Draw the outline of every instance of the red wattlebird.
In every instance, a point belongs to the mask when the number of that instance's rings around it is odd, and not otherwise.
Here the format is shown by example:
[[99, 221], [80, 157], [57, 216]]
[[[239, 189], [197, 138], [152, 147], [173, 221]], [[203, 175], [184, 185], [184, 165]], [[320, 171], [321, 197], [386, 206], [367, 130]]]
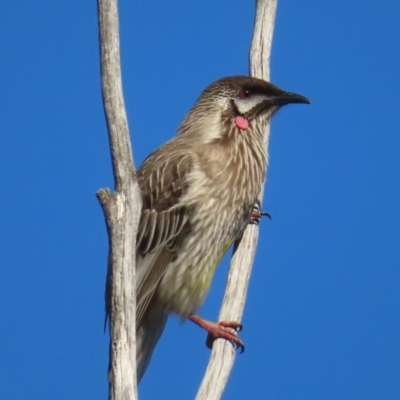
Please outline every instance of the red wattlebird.
[[243, 76], [234, 76], [218, 80], [206, 88], [184, 119], [175, 137], [148, 156], [138, 171], [138, 179], [142, 194], [143, 206], [137, 239], [137, 347], [138, 381], [143, 376], [158, 340], [162, 333], [169, 314], [174, 313], [184, 319], [189, 318], [212, 333], [214, 337], [222, 337], [232, 341], [237, 346], [244, 346], [236, 334], [228, 327], [237, 328], [239, 324], [222, 322], [214, 324], [193, 314], [203, 302], [218, 264], [233, 242], [241, 236], [250, 220], [264, 181], [267, 159], [263, 136], [266, 123], [281, 106], [291, 103], [310, 103], [308, 99], [300, 95], [284, 91], [268, 82], [259, 79]]

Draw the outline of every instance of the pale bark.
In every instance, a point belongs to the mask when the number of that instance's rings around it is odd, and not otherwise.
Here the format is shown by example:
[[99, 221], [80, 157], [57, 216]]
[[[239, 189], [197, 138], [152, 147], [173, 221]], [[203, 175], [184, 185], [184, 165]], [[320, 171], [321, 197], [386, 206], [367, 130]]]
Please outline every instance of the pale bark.
[[[136, 375], [135, 336], [135, 269], [136, 237], [141, 207], [140, 193], [136, 178], [122, 89], [119, 47], [119, 36], [117, 0], [98, 0], [102, 85], [103, 102], [106, 116], [115, 186], [115, 194], [108, 189], [100, 189], [97, 195], [104, 212], [109, 239], [109, 250], [107, 280], [109, 284], [106, 300], [110, 318], [110, 364], [109, 377], [110, 383], [109, 400], [130, 400], [137, 399]], [[258, 228], [252, 224], [246, 230], [240, 242], [236, 244], [230, 268], [225, 295], [219, 318], [226, 321], [241, 321], [252, 266], [258, 239]], [[269, 61], [277, 0], [258, 0], [253, 37], [250, 55], [250, 75], [269, 80]], [[235, 358], [235, 350], [229, 342], [218, 340], [214, 344], [209, 364], [196, 398], [198, 400], [212, 400], [221, 398]], [[268, 147], [269, 125], [265, 132], [265, 142]], [[263, 193], [259, 193], [261, 201]]]
[[136, 239], [141, 207], [141, 199], [134, 166], [122, 88], [119, 45], [119, 32], [117, 0], [98, 0], [98, 12], [100, 43], [102, 93], [107, 124], [115, 186], [114, 194], [108, 189], [99, 189], [97, 196], [104, 212], [109, 240], [109, 247], [106, 300], [110, 323], [109, 400], [137, 400], [136, 369], [136, 336], [135, 317], [136, 313], [135, 274]]
[[[231, 260], [228, 278], [223, 301], [219, 316], [219, 321], [241, 321], [252, 267], [258, 240], [258, 227], [254, 225], [249, 225], [240, 241], [235, 244], [234, 252]], [[277, 0], [257, 0], [255, 22], [250, 53], [250, 75], [269, 81], [270, 63], [270, 58]], [[216, 400], [221, 398], [235, 360], [236, 352], [232, 344], [224, 340], [215, 340], [209, 363], [195, 400]], [[268, 151], [269, 133], [269, 124], [265, 130], [265, 141]], [[262, 201], [263, 190], [260, 194], [260, 202]]]

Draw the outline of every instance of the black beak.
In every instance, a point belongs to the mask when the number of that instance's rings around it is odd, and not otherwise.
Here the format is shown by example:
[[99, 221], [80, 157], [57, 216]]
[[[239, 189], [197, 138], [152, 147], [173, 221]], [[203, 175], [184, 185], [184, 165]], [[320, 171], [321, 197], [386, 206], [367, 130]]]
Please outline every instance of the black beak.
[[284, 105], [292, 103], [298, 103], [311, 104], [311, 101], [307, 98], [301, 95], [295, 93], [287, 92], [283, 92], [282, 94], [275, 97], [274, 101], [276, 105]]

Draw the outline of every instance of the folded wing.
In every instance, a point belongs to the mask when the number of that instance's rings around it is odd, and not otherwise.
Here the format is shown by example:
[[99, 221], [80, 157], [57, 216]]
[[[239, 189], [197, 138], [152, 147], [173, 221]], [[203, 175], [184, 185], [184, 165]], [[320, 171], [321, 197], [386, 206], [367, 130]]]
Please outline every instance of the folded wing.
[[157, 288], [169, 265], [177, 256], [185, 239], [190, 231], [190, 225], [189, 220], [192, 210], [180, 202], [188, 189], [187, 176], [191, 169], [192, 160], [187, 152], [169, 152], [168, 145], [158, 150], [148, 157], [138, 171], [138, 179], [142, 194], [143, 205], [137, 240], [137, 257], [136, 261], [137, 275], [137, 324], [138, 326]]

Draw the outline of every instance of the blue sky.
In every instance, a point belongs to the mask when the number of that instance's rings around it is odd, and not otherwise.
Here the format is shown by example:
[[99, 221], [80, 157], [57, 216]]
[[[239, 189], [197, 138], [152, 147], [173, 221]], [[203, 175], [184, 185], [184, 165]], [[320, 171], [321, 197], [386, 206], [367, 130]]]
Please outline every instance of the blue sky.
[[[273, 46], [271, 80], [279, 86], [311, 98], [312, 106], [287, 106], [274, 118], [270, 147], [270, 162], [264, 207], [274, 218], [262, 221], [260, 241], [246, 305], [242, 336], [247, 348], [237, 359], [224, 399], [352, 399], [400, 399], [400, 226], [399, 207], [400, 203], [399, 28], [400, 3], [367, 1], [301, 2], [291, 0], [279, 2]], [[3, 189], [1, 205], [0, 332], [0, 399], [101, 399], [107, 396], [108, 336], [103, 333], [104, 306], [103, 299], [107, 250], [107, 239], [102, 213], [94, 194], [99, 188], [113, 185], [100, 89], [97, 26], [95, 1], [4, 2], [0, 16], [2, 60], [0, 64], [1, 110], [0, 182]], [[159, 1], [120, 2], [123, 83], [137, 167], [147, 154], [174, 135], [181, 120], [206, 85], [223, 76], [246, 73], [254, 10], [253, 1]], [[193, 399], [208, 359], [204, 331], [172, 317], [140, 388], [141, 399]], [[218, 270], [201, 316], [217, 317], [227, 271], [226, 261]]]

